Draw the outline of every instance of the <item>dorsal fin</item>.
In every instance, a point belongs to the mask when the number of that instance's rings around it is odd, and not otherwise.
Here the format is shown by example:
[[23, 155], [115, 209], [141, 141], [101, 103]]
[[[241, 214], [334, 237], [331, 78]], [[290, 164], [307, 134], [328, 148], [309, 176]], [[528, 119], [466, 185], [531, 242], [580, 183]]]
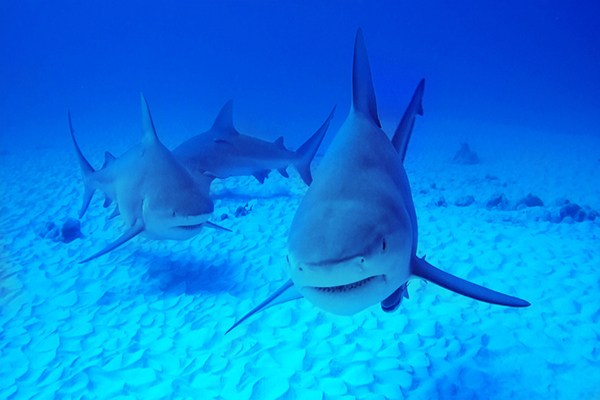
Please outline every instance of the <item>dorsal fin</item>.
[[105, 159], [104, 164], [102, 168], [104, 169], [105, 168], [109, 165], [116, 159], [110, 152], [106, 151], [105, 154]]
[[284, 145], [284, 140], [282, 136], [281, 136], [274, 141], [274, 145], [278, 148], [283, 150], [287, 150], [286, 149]]
[[392, 143], [394, 147], [398, 152], [401, 157], [402, 161], [404, 161], [407, 149], [415, 122], [416, 115], [423, 115], [422, 99], [424, 91], [424, 86], [425, 80], [422, 78], [400, 122], [392, 139]]
[[233, 100], [231, 98], [222, 108], [219, 113], [213, 124], [212, 129], [216, 131], [231, 134], [239, 134], [235, 129], [233, 125], [232, 108], [232, 104]]
[[365, 44], [361, 28], [359, 28], [356, 35], [354, 53], [352, 82], [353, 98], [352, 106], [355, 111], [363, 114], [368, 118], [372, 119], [377, 126], [381, 127], [377, 113], [377, 107], [371, 72]]
[[143, 93], [141, 93], [142, 110], [143, 128], [143, 136], [142, 143], [145, 145], [150, 145], [158, 142], [158, 140], [152, 119], [148, 105]]

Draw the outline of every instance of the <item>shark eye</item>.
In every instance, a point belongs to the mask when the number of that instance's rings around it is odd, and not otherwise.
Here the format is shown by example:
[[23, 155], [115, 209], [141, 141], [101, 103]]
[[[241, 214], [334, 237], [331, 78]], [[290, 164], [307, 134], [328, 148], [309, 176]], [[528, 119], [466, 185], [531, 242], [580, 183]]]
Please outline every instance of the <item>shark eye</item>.
[[382, 243], [382, 250], [385, 251], [386, 249], [386, 240], [387, 239], [383, 238]]
[[174, 210], [172, 213], [173, 218], [174, 217], [176, 216], [176, 212]]
[[289, 259], [289, 255], [287, 255], [286, 258], [287, 263], [289, 264], [290, 263]]

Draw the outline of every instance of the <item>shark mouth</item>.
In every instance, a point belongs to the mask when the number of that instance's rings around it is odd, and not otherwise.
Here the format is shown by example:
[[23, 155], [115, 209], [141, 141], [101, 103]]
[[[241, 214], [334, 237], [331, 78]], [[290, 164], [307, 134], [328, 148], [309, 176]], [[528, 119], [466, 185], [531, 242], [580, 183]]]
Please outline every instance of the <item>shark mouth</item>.
[[372, 276], [362, 280], [352, 283], [343, 285], [327, 287], [312, 287], [310, 288], [315, 289], [320, 292], [331, 293], [341, 293], [351, 291], [360, 288], [360, 287], [369, 283], [378, 278], [385, 280], [385, 275], [378, 275], [376, 276]]
[[202, 228], [204, 224], [202, 222], [201, 224], [189, 225], [181, 225], [176, 227], [176, 228], [186, 230], [195, 230], [200, 229]]

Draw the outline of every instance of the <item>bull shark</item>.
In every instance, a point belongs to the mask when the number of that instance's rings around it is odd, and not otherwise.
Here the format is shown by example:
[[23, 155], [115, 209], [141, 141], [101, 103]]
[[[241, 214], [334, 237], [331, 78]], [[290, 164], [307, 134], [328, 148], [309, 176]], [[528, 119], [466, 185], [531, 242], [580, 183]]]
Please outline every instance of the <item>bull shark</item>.
[[146, 100], [142, 93], [143, 138], [141, 142], [117, 158], [106, 152], [104, 166], [99, 170], [95, 171], [83, 155], [75, 139], [74, 132], [69, 111], [69, 126], [78, 161], [82, 172], [85, 188], [83, 203], [79, 213], [79, 219], [83, 217], [96, 190], [104, 192], [106, 198], [105, 207], [113, 201], [118, 205], [111, 217], [121, 214], [128, 228], [120, 238], [80, 263], [86, 262], [107, 253], [140, 234], [151, 239], [162, 239], [185, 240], [197, 235], [204, 226], [218, 227], [208, 221], [213, 211], [213, 204], [209, 196], [209, 185], [201, 185], [179, 164], [170, 152], [158, 139]]
[[422, 116], [422, 99], [424, 88], [424, 79], [420, 83], [391, 141], [382, 129], [378, 118], [376, 101], [368, 58], [361, 28], [355, 39], [352, 85], [352, 104], [350, 113], [330, 145], [317, 171], [315, 179], [302, 200], [291, 224], [287, 245], [288, 251], [286, 269], [290, 279], [280, 288], [236, 323], [228, 332], [251, 315], [270, 306], [294, 299], [304, 297], [319, 308], [340, 315], [353, 315], [379, 302], [386, 313], [396, 310], [404, 297], [408, 297], [407, 286], [411, 278], [422, 278], [467, 297], [494, 304], [515, 307], [525, 307], [530, 305], [527, 301], [491, 290], [444, 272], [417, 256], [418, 229], [416, 215], [408, 180], [403, 163], [417, 113]]
[[232, 100], [229, 100], [222, 108], [210, 130], [192, 137], [173, 150], [173, 155], [196, 177], [203, 175], [214, 178], [224, 179], [231, 176], [241, 176], [252, 175], [262, 184], [271, 170], [276, 169], [284, 177], [289, 177], [286, 170], [289, 165], [295, 166], [304, 182], [309, 186], [312, 181], [310, 165], [323, 139], [335, 111], [335, 107], [325, 122], [316, 133], [294, 152], [289, 150], [284, 146], [283, 137], [279, 137], [275, 142], [269, 142], [240, 133], [234, 128], [232, 114]]

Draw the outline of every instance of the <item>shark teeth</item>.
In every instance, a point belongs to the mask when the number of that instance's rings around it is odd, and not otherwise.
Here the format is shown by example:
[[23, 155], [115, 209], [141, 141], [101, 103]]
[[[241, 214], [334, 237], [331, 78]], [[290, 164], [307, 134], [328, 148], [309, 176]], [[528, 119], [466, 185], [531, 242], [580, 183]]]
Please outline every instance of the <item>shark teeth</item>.
[[371, 281], [376, 278], [376, 276], [372, 276], [367, 278], [360, 281], [349, 284], [330, 287], [316, 287], [314, 288], [322, 292], [333, 293], [338, 293], [353, 290]]
[[178, 228], [186, 230], [193, 230], [201, 228], [204, 225], [202, 224], [197, 224], [195, 225], [183, 225], [176, 227]]

